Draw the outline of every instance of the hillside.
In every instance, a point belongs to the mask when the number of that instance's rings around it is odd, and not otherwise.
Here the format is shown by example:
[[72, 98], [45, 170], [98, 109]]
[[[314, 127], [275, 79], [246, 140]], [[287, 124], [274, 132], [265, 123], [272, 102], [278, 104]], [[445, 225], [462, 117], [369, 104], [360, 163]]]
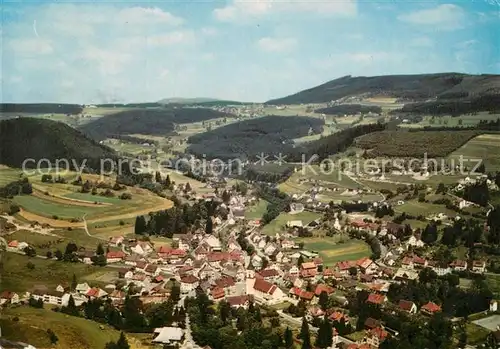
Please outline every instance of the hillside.
[[85, 158], [89, 166], [95, 168], [101, 158], [113, 158], [116, 156], [113, 150], [101, 145], [90, 139], [78, 131], [62, 123], [44, 119], [32, 118], [19, 118], [0, 121], [0, 163], [14, 167], [22, 167], [22, 164], [25, 159], [33, 159], [37, 161], [41, 159], [47, 159], [52, 162], [58, 159], [75, 159], [79, 165]]
[[270, 160], [274, 160], [273, 156], [282, 153], [286, 153], [293, 148], [293, 139], [303, 137], [308, 135], [310, 130], [315, 134], [322, 132], [324, 123], [322, 119], [296, 116], [267, 116], [224, 126], [211, 131], [195, 135], [189, 138], [187, 142], [191, 143], [187, 150], [190, 153], [200, 156], [204, 155], [208, 158], [230, 159], [239, 158], [253, 158], [258, 154], [263, 153], [270, 156]]
[[204, 108], [164, 108], [160, 109], [140, 109], [128, 110], [109, 115], [90, 122], [80, 127], [80, 130], [95, 140], [102, 140], [116, 135], [139, 134], [165, 136], [173, 132], [175, 128], [175, 124], [183, 124], [203, 121], [213, 119], [227, 117], [233, 117], [233, 115]]
[[455, 73], [440, 73], [438, 74], [403, 75], [376, 76], [372, 77], [358, 77], [346, 76], [286, 97], [271, 100], [265, 103], [274, 105], [287, 104], [314, 103], [324, 103], [350, 96], [387, 96], [409, 101], [420, 101], [441, 96], [448, 98], [459, 98], [464, 92], [468, 95], [495, 94], [500, 94], [500, 75], [471, 75]]
[[166, 98], [159, 101], [157, 102], [160, 104], [197, 104], [209, 102], [217, 102], [218, 100], [214, 98], [202, 98], [204, 97], [197, 98], [182, 98], [178, 97], [180, 98]]
[[46, 114], [77, 114], [81, 113], [83, 109], [81, 105], [77, 104], [68, 104], [46, 103], [16, 104], [18, 103], [0, 103], [0, 113], [23, 113]]

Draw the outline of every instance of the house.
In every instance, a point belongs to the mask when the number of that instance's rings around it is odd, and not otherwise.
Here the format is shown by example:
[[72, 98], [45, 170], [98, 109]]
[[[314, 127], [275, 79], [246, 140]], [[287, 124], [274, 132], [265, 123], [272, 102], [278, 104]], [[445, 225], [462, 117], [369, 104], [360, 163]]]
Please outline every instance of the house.
[[490, 312], [497, 312], [498, 308], [498, 302], [495, 300], [491, 300], [490, 303]]
[[124, 252], [122, 251], [111, 251], [106, 254], [106, 262], [109, 263], [117, 263], [123, 261], [123, 260], [126, 256]]
[[125, 257], [125, 264], [131, 266], [137, 266], [137, 263], [140, 263], [145, 262], [145, 259], [141, 256], [137, 254], [133, 254]]
[[327, 294], [328, 295], [329, 295], [336, 291], [335, 290], [334, 288], [328, 285], [324, 284], [318, 284], [315, 289], [314, 294], [319, 297], [322, 294], [320, 293], [326, 292]]
[[208, 246], [211, 251], [221, 251], [222, 249], [221, 243], [219, 239], [213, 235], [209, 235], [209, 236], [205, 238], [203, 242]]
[[164, 328], [159, 328], [154, 330], [154, 332], [157, 336], [152, 340], [153, 343], [172, 344], [176, 343], [180, 343], [184, 335], [182, 329], [178, 327], [162, 327]]
[[463, 260], [456, 260], [451, 263], [450, 262], [450, 266], [453, 270], [458, 271], [466, 271], [467, 269], [468, 264], [467, 261]]
[[298, 228], [303, 227], [303, 225], [302, 220], [294, 220], [290, 221], [287, 221], [286, 226], [288, 228]]
[[87, 284], [89, 283], [80, 283], [82, 284], [77, 284], [75, 291], [81, 294], [86, 294], [90, 288], [91, 287]]
[[378, 267], [377, 266], [371, 259], [366, 257], [361, 259], [356, 262], [357, 267], [365, 274], [369, 275], [374, 274], [378, 271]]
[[199, 284], [199, 279], [193, 275], [187, 275], [185, 276], [180, 279], [181, 283], [180, 290], [181, 288], [181, 293], [188, 293], [196, 288]]
[[313, 262], [304, 262], [306, 263], [302, 263], [300, 273], [301, 277], [306, 278], [312, 277], [316, 276], [317, 272], [317, 265]]
[[78, 253], [78, 257], [81, 262], [85, 264], [92, 264], [92, 256], [93, 258], [95, 254], [94, 251], [86, 250]]
[[349, 323], [349, 317], [343, 313], [338, 311], [336, 311], [331, 314], [330, 313], [329, 319], [334, 322], [339, 322], [343, 320], [346, 325], [350, 324]]
[[241, 220], [245, 219], [245, 209], [241, 207], [236, 207], [231, 209], [231, 215], [233, 219], [237, 220]]
[[409, 246], [416, 247], [423, 247], [425, 244], [422, 240], [418, 238], [413, 235], [412, 235], [406, 243], [407, 248], [411, 247]]
[[428, 267], [432, 269], [438, 276], [443, 276], [451, 273], [453, 271], [452, 270], [448, 265], [440, 263], [436, 261], [428, 261]]
[[278, 247], [275, 243], [271, 242], [264, 247], [264, 253], [268, 256], [272, 256], [277, 251]]
[[210, 295], [212, 299], [212, 300], [217, 301], [223, 300], [225, 296], [225, 292], [224, 289], [221, 288], [216, 286], [217, 287], [212, 288], [211, 292], [210, 290]]
[[85, 296], [90, 299], [93, 299], [102, 298], [108, 295], [105, 291], [99, 288], [95, 287], [93, 288], [91, 288], [86, 292]]
[[18, 294], [10, 291], [5, 291], [0, 294], [0, 305], [9, 304], [16, 304], [20, 302], [20, 298]]
[[264, 269], [257, 273], [258, 276], [269, 282], [276, 282], [280, 275], [281, 274], [277, 271], [279, 270], [268, 268], [270, 269]]
[[418, 277], [418, 273], [415, 271], [408, 269], [401, 268], [397, 270], [394, 276], [394, 280], [400, 280], [398, 281], [405, 280], [416, 280]]
[[132, 252], [141, 255], [146, 255], [153, 251], [153, 248], [149, 242], [145, 241], [139, 241], [132, 245], [131, 246], [130, 248]]
[[56, 290], [50, 291], [51, 290], [48, 291], [36, 290], [32, 293], [32, 297], [36, 300], [40, 300], [40, 299], [45, 303], [61, 306], [62, 304], [62, 298], [64, 294], [63, 292], [55, 291]]
[[294, 241], [290, 240], [287, 240], [285, 239], [281, 241], [281, 248], [286, 250], [287, 249], [292, 249], [296, 247], [296, 243]]
[[109, 241], [109, 245], [114, 246], [116, 247], [121, 245], [123, 243], [124, 239], [124, 237], [122, 236], [118, 236], [116, 237], [111, 237]]
[[373, 293], [369, 295], [366, 301], [368, 303], [379, 305], [380, 305], [386, 302], [387, 301], [387, 297], [383, 295]]
[[304, 290], [298, 287], [292, 287], [289, 292], [290, 295], [294, 298], [300, 300], [307, 301], [311, 301], [314, 297], [314, 293], [309, 291]]
[[472, 266], [472, 272], [482, 274], [486, 272], [486, 262], [477, 260], [474, 260]]
[[421, 312], [424, 314], [431, 316], [436, 313], [441, 311], [441, 307], [438, 305], [432, 302], [429, 302], [421, 307]]
[[247, 294], [253, 295], [253, 296], [257, 302], [263, 302], [269, 304], [275, 304], [280, 302], [284, 300], [285, 296], [282, 290], [275, 285], [264, 280], [265, 279], [256, 278], [254, 279], [246, 279], [247, 287]]
[[378, 348], [383, 341], [388, 337], [389, 333], [386, 331], [381, 327], [377, 327], [373, 329], [372, 329], [367, 332], [363, 342], [368, 345], [368, 348], [373, 347]]
[[418, 310], [416, 305], [414, 302], [405, 300], [400, 300], [398, 305], [400, 309], [411, 314], [415, 314], [417, 311]]
[[424, 259], [418, 256], [414, 256], [413, 259], [413, 266], [415, 267], [424, 268], [428, 266], [428, 262]]
[[296, 214], [300, 213], [304, 211], [304, 205], [301, 203], [291, 203], [290, 206], [290, 214]]

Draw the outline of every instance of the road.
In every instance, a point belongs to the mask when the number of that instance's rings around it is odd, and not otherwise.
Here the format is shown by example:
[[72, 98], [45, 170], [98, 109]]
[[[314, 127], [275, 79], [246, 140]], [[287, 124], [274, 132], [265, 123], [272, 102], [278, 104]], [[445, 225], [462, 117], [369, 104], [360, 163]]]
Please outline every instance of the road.
[[85, 231], [88, 236], [102, 241], [107, 241], [106, 239], [99, 237], [94, 236], [91, 234], [90, 233], [88, 229], [88, 225], [86, 220], [85, 218], [87, 214], [84, 214], [82, 217], [83, 222]]

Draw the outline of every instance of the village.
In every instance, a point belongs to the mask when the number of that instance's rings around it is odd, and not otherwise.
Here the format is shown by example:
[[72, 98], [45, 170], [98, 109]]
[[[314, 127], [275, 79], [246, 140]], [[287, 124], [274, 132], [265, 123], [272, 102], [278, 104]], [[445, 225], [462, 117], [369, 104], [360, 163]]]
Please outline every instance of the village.
[[[209, 233], [202, 229], [184, 234], [174, 234], [170, 245], [157, 246], [148, 240], [116, 235], [104, 244], [106, 265], [115, 271], [108, 272], [109, 284], [102, 288], [85, 282], [70, 285], [71, 279], [51, 290], [42, 284], [22, 294], [6, 290], [0, 296], [2, 306], [10, 307], [35, 301], [58, 307], [67, 307], [71, 297], [77, 307], [91, 300], [98, 299], [108, 300], [118, 308], [122, 307], [128, 294], [138, 297], [143, 304], [164, 303], [170, 296], [174, 284], [180, 289], [179, 307], [183, 306], [184, 299], [196, 296], [196, 291], [206, 293], [214, 303], [224, 301], [234, 308], [248, 308], [251, 302], [276, 311], [284, 323], [299, 328], [304, 317], [315, 332], [317, 320], [325, 317], [332, 321], [335, 329], [331, 348], [377, 348], [387, 337], [398, 336], [397, 332], [377, 319], [368, 316], [360, 327], [359, 315], [350, 311], [348, 295], [363, 291], [367, 296], [363, 301], [367, 307], [374, 306], [383, 311], [400, 312], [412, 317], [428, 317], [442, 311], [442, 304], [437, 304], [429, 299], [420, 306], [411, 300], [401, 299], [395, 303], [390, 301], [388, 295], [392, 286], [405, 282], [415, 282], [430, 270], [437, 277], [445, 277], [460, 273], [483, 274], [487, 272], [487, 260], [454, 260], [448, 263], [423, 257], [417, 253], [426, 247], [418, 231], [409, 230], [403, 225], [387, 221], [363, 219], [343, 211], [330, 210], [328, 205], [322, 205], [324, 216], [305, 225], [300, 219], [288, 221], [274, 236], [263, 234], [260, 219], [246, 219], [245, 212], [259, 201], [251, 192], [245, 195], [232, 191], [226, 205], [222, 199], [222, 192], [200, 196], [197, 200], [215, 201], [228, 210], [227, 217], [212, 217], [213, 231]], [[327, 225], [338, 235], [349, 235], [354, 239], [376, 241], [381, 251], [361, 258], [325, 263], [318, 251], [305, 249], [302, 243], [295, 240], [306, 230], [313, 231], [321, 225]], [[151, 339], [151, 343], [187, 345], [187, 329], [171, 327], [157, 329]], [[96, 251], [75, 251], [79, 263], [94, 264]], [[23, 253], [30, 242], [8, 241], [7, 252]], [[306, 203], [295, 201], [287, 208], [290, 215], [299, 214], [309, 209]], [[497, 314], [497, 302], [492, 299], [488, 313]], [[336, 329], [342, 322], [342, 334]], [[328, 212], [334, 213], [327, 219]]]

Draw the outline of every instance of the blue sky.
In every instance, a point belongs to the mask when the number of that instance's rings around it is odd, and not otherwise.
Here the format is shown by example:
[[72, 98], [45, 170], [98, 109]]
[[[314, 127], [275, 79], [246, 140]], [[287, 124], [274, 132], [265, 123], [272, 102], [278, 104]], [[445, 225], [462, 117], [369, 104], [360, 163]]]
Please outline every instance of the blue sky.
[[102, 2], [40, 2], [4, 2], [2, 6], [2, 101], [7, 102], [54, 102], [87, 103], [155, 101], [166, 97], [209, 97], [259, 102], [293, 93], [345, 75], [361, 76], [372, 75], [425, 73], [449, 71], [472, 73], [500, 73], [500, 6], [495, 0], [431, 1], [304, 0], [298, 1], [258, 0], [202, 1], [161, 1], [135, 2], [122, 0]]

